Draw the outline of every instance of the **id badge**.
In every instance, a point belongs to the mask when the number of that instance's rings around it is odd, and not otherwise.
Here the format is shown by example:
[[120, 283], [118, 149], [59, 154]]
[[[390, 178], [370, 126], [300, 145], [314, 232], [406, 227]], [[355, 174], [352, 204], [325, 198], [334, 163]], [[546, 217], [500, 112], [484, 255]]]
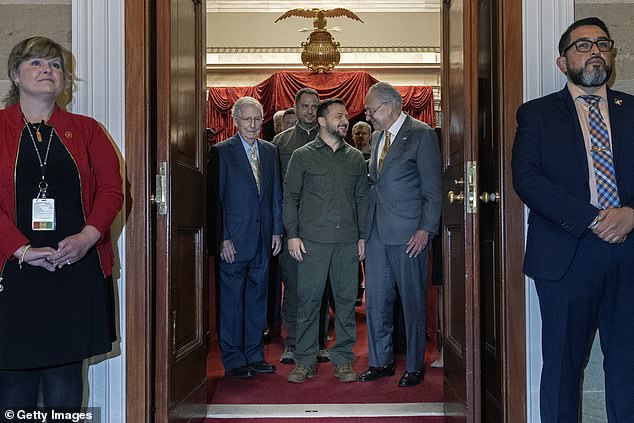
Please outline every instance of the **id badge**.
[[32, 230], [43, 231], [55, 230], [56, 226], [55, 211], [55, 200], [50, 198], [34, 198], [32, 204]]

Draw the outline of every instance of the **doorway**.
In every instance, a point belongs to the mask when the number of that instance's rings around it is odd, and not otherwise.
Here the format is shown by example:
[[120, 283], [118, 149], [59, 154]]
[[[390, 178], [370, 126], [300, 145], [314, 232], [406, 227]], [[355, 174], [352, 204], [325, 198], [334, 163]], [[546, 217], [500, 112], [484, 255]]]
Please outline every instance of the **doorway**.
[[[363, 5], [357, 3], [355, 8], [349, 7], [363, 19], [363, 24], [344, 19], [328, 19], [328, 27], [342, 25], [341, 32], [331, 32], [337, 41], [348, 36], [347, 46], [351, 44], [357, 57], [366, 57], [351, 61], [345, 61], [346, 50], [342, 50], [342, 62], [333, 71], [340, 73], [364, 70], [373, 77], [387, 80], [395, 85], [420, 85], [433, 86], [437, 93], [440, 80], [440, 19], [439, 9], [433, 16], [418, 6], [418, 16], [404, 18], [405, 11], [390, 13], [376, 13], [371, 2]], [[250, 9], [248, 5], [241, 11], [219, 10], [209, 15], [208, 37], [213, 43], [208, 46], [209, 62], [215, 65], [208, 67], [208, 85], [229, 86], [256, 86], [278, 70], [306, 72], [306, 68], [300, 63], [301, 43], [306, 39], [307, 33], [298, 33], [297, 29], [309, 22], [298, 18], [289, 18], [274, 24], [275, 19], [287, 10], [281, 6], [275, 11], [259, 11]], [[381, 34], [368, 34], [368, 28], [375, 27], [380, 16], [386, 26], [404, 25], [413, 30], [408, 42], [396, 41]], [[401, 45], [400, 54], [383, 54], [372, 44], [379, 44], [382, 37], [388, 45]], [[278, 373], [288, 370], [288, 366], [278, 364], [279, 350], [272, 353], [267, 352], [267, 359], [278, 366]], [[241, 27], [266, 28], [266, 33], [260, 31], [250, 34], [235, 34]], [[218, 52], [227, 51], [223, 42], [238, 44], [226, 58]], [[367, 368], [367, 360], [362, 364], [354, 365], [361, 372]], [[365, 347], [365, 340], [360, 333], [357, 344]], [[359, 320], [364, 319], [364, 309], [357, 309]], [[290, 384], [281, 379], [279, 389], [283, 389]], [[413, 70], [416, 61], [421, 61], [422, 56], [428, 61], [420, 64]], [[442, 388], [442, 375], [436, 377], [440, 384], [438, 393]], [[280, 44], [279, 38], [284, 40], [283, 46], [275, 48], [275, 43]], [[390, 378], [390, 384], [395, 386], [398, 379]], [[266, 51], [266, 62], [262, 62], [262, 56]], [[327, 366], [325, 372], [331, 373]], [[391, 58], [393, 63], [387, 66]], [[293, 2], [288, 2], [290, 9]], [[439, 105], [439, 97], [435, 100]]]
[[[128, 138], [146, 141], [132, 147], [127, 156], [129, 161], [136, 161], [141, 164], [133, 172], [135, 176], [131, 190], [137, 201], [138, 212], [130, 215], [135, 221], [137, 230], [131, 230], [129, 242], [138, 246], [142, 252], [154, 244], [152, 215], [154, 211], [149, 196], [155, 193], [154, 178], [157, 169], [152, 160], [156, 157], [154, 135], [164, 136], [153, 131], [157, 114], [153, 105], [156, 100], [158, 81], [153, 69], [163, 65], [156, 57], [156, 51], [166, 48], [171, 43], [169, 31], [158, 38], [157, 26], [162, 32], [173, 23], [169, 20], [158, 20], [155, 26], [153, 17], [169, 8], [169, 2], [159, 2], [140, 1], [126, 3], [129, 20], [140, 25], [136, 30], [127, 31], [127, 47], [148, 59], [137, 61], [130, 61], [126, 65], [143, 76], [143, 84], [130, 84], [128, 109], [132, 112]], [[156, 325], [153, 297], [156, 290], [154, 277], [156, 264], [149, 253], [135, 264], [131, 262], [128, 269], [139, 282], [132, 303], [140, 308], [134, 310], [135, 316], [141, 316], [129, 335], [132, 340], [136, 339], [134, 355], [131, 359], [138, 358], [139, 367], [130, 371], [133, 392], [158, 408], [166, 406], [161, 399], [165, 392], [155, 390], [156, 364], [153, 360], [164, 360], [158, 365], [170, 367], [170, 359], [154, 356], [153, 336]], [[461, 318], [463, 327], [476, 335], [473, 339], [480, 346], [480, 303], [478, 281], [480, 267], [478, 249], [462, 255], [469, 264], [469, 285], [460, 288], [465, 296], [461, 304], [457, 301], [454, 308], [449, 308], [445, 313], [447, 324], [456, 324]], [[507, 168], [510, 146], [501, 142], [513, 128], [511, 116], [515, 106], [510, 101], [502, 103], [494, 102], [494, 107], [501, 108], [500, 118], [495, 122], [504, 136], [498, 141], [501, 145], [497, 155], [502, 166], [499, 170], [502, 175], [498, 189], [503, 199], [498, 209], [512, 211], [513, 194], [508, 185], [508, 173]], [[477, 110], [476, 84], [471, 81], [460, 87], [464, 95], [458, 95], [456, 104], [462, 101], [467, 109], [462, 121], [457, 121], [456, 125], [462, 128], [462, 160], [478, 157], [475, 153]], [[467, 29], [459, 31], [464, 47], [459, 53], [466, 67], [465, 74], [477, 75], [472, 47], [477, 45], [470, 35], [477, 26], [477, 15], [467, 2], [445, 1], [442, 6], [451, 6], [450, 11], [458, 11], [459, 25]], [[524, 385], [509, 377], [514, 371], [524, 378], [521, 367], [511, 366], [513, 356], [501, 351], [500, 356], [503, 361], [501, 408], [507, 413], [515, 407], [524, 408], [525, 398], [516, 387]], [[521, 15], [521, 2], [509, 2], [505, 5], [496, 2], [493, 7], [501, 18], [493, 27], [501, 26], [500, 33], [502, 40], [518, 40], [517, 17]], [[464, 379], [464, 386], [471, 386], [471, 395], [457, 398], [467, 411], [464, 415], [463, 421], [475, 421], [474, 407], [480, 408], [482, 386], [466, 379], [466, 366], [456, 366], [456, 377]], [[502, 268], [504, 285], [498, 300], [507, 299], [512, 293], [509, 287], [515, 279], [516, 262], [509, 255], [499, 258], [506, 263]], [[463, 227], [460, 231], [469, 235], [462, 242], [463, 247], [470, 241], [478, 241], [478, 228], [476, 216], [467, 214], [464, 206]], [[514, 55], [520, 55], [521, 47], [511, 52], [505, 48], [496, 50], [502, 56], [496, 64], [506, 70], [515, 68], [521, 61]], [[462, 343], [456, 350], [458, 358], [464, 362], [469, 361], [471, 375], [479, 372], [479, 350], [475, 356], [465, 356], [466, 344]], [[130, 421], [145, 421], [152, 412], [150, 406], [136, 406], [127, 411], [141, 418]], [[502, 229], [502, 233], [512, 232], [521, 233], [514, 224], [521, 212], [500, 218], [510, 224]], [[518, 316], [510, 314], [508, 309], [500, 308], [499, 318], [507, 323]], [[196, 1], [173, 0], [171, 5], [186, 8], [200, 3]], [[497, 90], [498, 96], [517, 94], [517, 87], [508, 86], [506, 90]], [[501, 344], [503, 348], [522, 346], [507, 336]], [[469, 316], [455, 315], [452, 310], [464, 309], [469, 299]], [[517, 82], [511, 75], [501, 74], [501, 81]], [[513, 328], [506, 325], [502, 333], [513, 335]], [[466, 178], [466, 167], [462, 166], [462, 177]], [[456, 121], [449, 118], [444, 121], [450, 125]], [[512, 399], [520, 400], [510, 405]], [[516, 251], [513, 247], [504, 251]], [[159, 334], [165, 328], [157, 328]], [[172, 342], [169, 336], [164, 342]], [[523, 330], [514, 332], [523, 335]], [[163, 247], [157, 244], [159, 252]], [[448, 147], [445, 137], [443, 144]], [[466, 264], [461, 273], [465, 274]]]

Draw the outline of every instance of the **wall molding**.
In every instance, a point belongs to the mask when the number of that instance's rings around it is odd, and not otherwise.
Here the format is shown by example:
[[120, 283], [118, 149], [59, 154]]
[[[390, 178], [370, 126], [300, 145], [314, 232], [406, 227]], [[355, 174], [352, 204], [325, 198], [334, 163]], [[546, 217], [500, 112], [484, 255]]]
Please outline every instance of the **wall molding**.
[[[93, 117], [104, 125], [118, 150], [122, 166], [122, 174], [125, 174], [123, 158], [125, 152], [124, 67], [124, 0], [72, 0], [72, 52], [76, 61], [75, 73], [80, 77], [74, 103], [70, 104], [72, 111]], [[125, 244], [124, 217], [122, 212], [114, 221], [111, 231], [113, 239], [116, 243], [113, 247], [115, 251], [115, 267], [113, 271], [113, 279], [116, 283], [116, 305], [119, 340], [109, 354], [91, 359], [87, 374], [88, 406], [100, 408], [102, 422], [125, 423], [126, 396], [125, 391], [126, 382], [125, 371], [125, 259], [126, 255]]]
[[[343, 0], [336, 2], [337, 7], [347, 8], [355, 12], [368, 13], [381, 13], [392, 12], [403, 13], [430, 12], [439, 13], [441, 0], [381, 0], [369, 2], [362, 0]], [[207, 0], [207, 13], [237, 13], [270, 12], [282, 13], [288, 10], [298, 7], [298, 2], [293, 0]], [[327, 9], [332, 8], [334, 2], [326, 0], [311, 0], [310, 4], [310, 8], [322, 8]], [[306, 3], [300, 6], [307, 7]]]
[[[208, 46], [205, 52], [213, 54], [234, 54], [257, 53], [302, 53], [302, 46]], [[441, 46], [353, 46], [351, 47], [338, 47], [339, 51], [343, 53], [435, 53], [441, 53]]]
[[[523, 0], [523, 46], [524, 80], [523, 89], [525, 101], [537, 98], [561, 89], [565, 83], [565, 78], [554, 64], [558, 55], [557, 46], [560, 36], [574, 19], [574, 0]], [[532, 279], [526, 277], [525, 281], [526, 313], [527, 399], [527, 423], [540, 423], [539, 400], [539, 389], [542, 364], [541, 345], [541, 318], [538, 298]], [[525, 207], [525, 216], [528, 217], [528, 209]]]
[[[306, 68], [301, 62], [302, 47], [276, 46], [257, 47], [237, 46], [213, 46], [207, 47], [206, 68], [208, 72], [219, 71], [242, 72], [254, 70], [276, 72], [282, 70], [301, 70]], [[440, 46], [366, 46], [364, 47], [340, 47], [341, 57], [337, 70], [364, 69], [409, 69], [432, 70], [440, 72], [441, 60]]]

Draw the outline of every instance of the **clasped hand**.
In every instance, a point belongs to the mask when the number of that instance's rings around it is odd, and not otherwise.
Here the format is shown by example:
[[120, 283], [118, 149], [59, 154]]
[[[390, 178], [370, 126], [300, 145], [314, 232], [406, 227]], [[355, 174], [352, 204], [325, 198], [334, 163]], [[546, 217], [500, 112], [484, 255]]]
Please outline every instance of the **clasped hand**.
[[613, 244], [618, 244], [624, 242], [630, 233], [634, 228], [634, 209], [627, 207], [623, 207], [621, 208], [610, 208], [600, 211], [599, 213], [597, 226], [592, 229], [592, 232], [604, 241]]
[[94, 244], [100, 239], [101, 235], [99, 231], [94, 227], [87, 224], [79, 233], [69, 236], [58, 243], [58, 248], [46, 259], [57, 268], [61, 268], [67, 265], [69, 265], [81, 259]]
[[58, 243], [57, 249], [50, 247], [27, 247], [23, 246], [14, 253], [14, 257], [22, 259], [24, 263], [34, 266], [42, 267], [51, 272], [66, 265], [69, 265], [81, 259], [94, 244], [100, 239], [101, 234], [94, 226], [86, 225], [81, 232], [67, 237]]

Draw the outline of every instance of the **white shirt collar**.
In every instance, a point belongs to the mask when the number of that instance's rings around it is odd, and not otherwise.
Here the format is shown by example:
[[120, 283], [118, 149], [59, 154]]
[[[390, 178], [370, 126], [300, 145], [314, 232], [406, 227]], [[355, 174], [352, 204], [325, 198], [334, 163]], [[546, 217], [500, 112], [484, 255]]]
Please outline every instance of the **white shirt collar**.
[[407, 116], [404, 112], [401, 112], [400, 116], [388, 130], [389, 131], [391, 135], [390, 140], [391, 144], [400, 130]]

